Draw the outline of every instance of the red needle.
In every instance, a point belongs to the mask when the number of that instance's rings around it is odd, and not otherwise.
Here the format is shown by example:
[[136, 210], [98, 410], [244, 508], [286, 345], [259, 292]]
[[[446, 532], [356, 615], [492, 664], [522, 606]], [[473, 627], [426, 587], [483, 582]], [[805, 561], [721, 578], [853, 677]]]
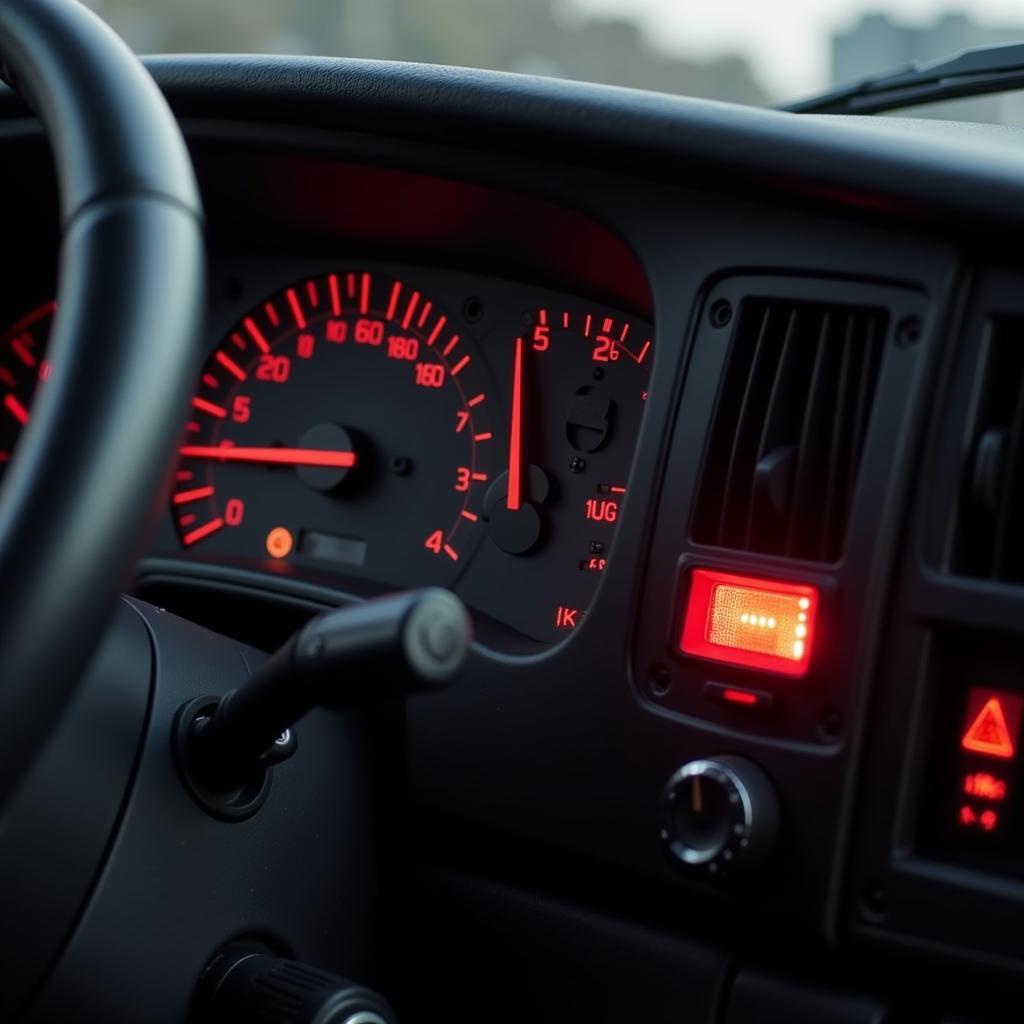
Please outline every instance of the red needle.
[[507, 502], [507, 508], [511, 511], [519, 510], [521, 506], [522, 437], [523, 357], [523, 342], [520, 336], [516, 341], [512, 401]]
[[180, 450], [181, 457], [227, 461], [316, 467], [353, 468], [356, 464], [356, 454], [350, 451], [273, 447], [201, 446], [183, 446]]

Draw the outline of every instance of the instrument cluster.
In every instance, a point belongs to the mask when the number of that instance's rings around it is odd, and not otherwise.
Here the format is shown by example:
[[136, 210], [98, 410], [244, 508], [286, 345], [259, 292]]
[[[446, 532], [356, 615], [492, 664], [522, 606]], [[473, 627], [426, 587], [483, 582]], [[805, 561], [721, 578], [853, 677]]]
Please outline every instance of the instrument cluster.
[[[365, 261], [332, 263], [221, 305], [213, 314], [215, 344], [202, 368], [184, 427], [166, 526], [157, 536], [157, 554], [187, 563], [228, 566], [260, 574], [271, 591], [284, 580], [385, 589], [438, 585], [453, 588], [476, 612], [534, 642], [557, 643], [583, 623], [605, 568], [626, 491], [653, 362], [653, 327], [632, 314], [576, 295], [464, 272]], [[45, 346], [53, 304], [32, 310], [3, 334], [0, 372], [5, 416], [0, 435], [5, 459], [30, 414], [32, 392], [46, 374]]]

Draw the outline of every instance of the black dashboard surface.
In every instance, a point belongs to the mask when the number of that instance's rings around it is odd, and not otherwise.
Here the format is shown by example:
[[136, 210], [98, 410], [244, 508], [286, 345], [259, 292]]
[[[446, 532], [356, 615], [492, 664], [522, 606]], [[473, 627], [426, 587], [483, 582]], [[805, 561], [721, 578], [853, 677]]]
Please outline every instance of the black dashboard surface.
[[[944, 839], [964, 772], [997, 769], [954, 761], [958, 726], [972, 685], [1012, 696], [1019, 692], [1020, 582], [974, 578], [951, 563], [948, 535], [976, 429], [978, 353], [991, 345], [990, 318], [1019, 316], [1024, 294], [1015, 243], [1024, 209], [1024, 161], [1018, 132], [930, 122], [815, 118], [466, 70], [301, 59], [205, 57], [149, 60], [191, 143], [208, 218], [211, 273], [206, 355], [212, 361], [260, 305], [315, 283], [285, 342], [312, 351], [358, 326], [305, 329], [334, 275], [378, 274], [378, 316], [382, 366], [405, 360], [428, 294], [481, 361], [480, 390], [495, 393], [493, 420], [470, 427], [497, 447], [477, 502], [456, 507], [488, 522], [513, 506], [507, 490], [488, 497], [515, 433], [516, 330], [543, 355], [547, 317], [585, 343], [537, 405], [553, 409], [536, 459], [521, 459], [527, 497], [554, 526], [516, 559], [490, 559], [492, 536], [451, 554], [418, 512], [433, 495], [388, 506], [392, 565], [363, 573], [368, 526], [301, 524], [332, 557], [293, 572], [257, 550], [276, 517], [265, 518], [245, 545], [183, 551], [181, 539], [211, 518], [181, 522], [181, 504], [164, 501], [137, 581], [140, 595], [268, 649], [317, 608], [403, 585], [453, 582], [478, 614], [478, 640], [466, 679], [450, 692], [410, 705], [407, 724], [409, 842], [424, 916], [452, 907], [447, 936], [455, 951], [474, 943], [475, 903], [511, 917], [510, 933], [529, 935], [531, 925], [575, 930], [539, 896], [534, 917], [510, 891], [541, 892], [674, 937], [651, 955], [703, 964], [687, 981], [711, 1020], [726, 964], [774, 961], [784, 975], [854, 975], [858, 988], [903, 999], [914, 971], [953, 966], [928, 1013], [972, 997], [971, 965], [994, 969], [995, 992], [1024, 970], [1015, 924], [1022, 906], [1017, 855], [993, 848], [982, 828]], [[760, 766], [779, 798], [778, 848], [760, 871], [722, 881], [670, 862], [659, 805], [666, 782], [683, 763], [726, 755]], [[696, 568], [813, 587], [820, 600], [810, 668], [800, 679], [685, 655], [677, 641]], [[54, 222], [38, 131], [11, 96], [2, 97], [0, 140], [34, 202], [10, 213], [28, 241], [17, 272], [34, 304], [49, 297]], [[696, 514], [718, 473], [727, 506], [749, 487], [746, 529], [709, 535]], [[935, 659], [968, 630], [985, 632], [999, 656]], [[877, 329], [861, 392], [852, 382], [862, 315]], [[803, 476], [832, 497], [799, 522], [793, 494]], [[829, 516], [839, 541], [812, 551], [791, 539]], [[322, 509], [344, 500], [344, 478], [308, 483]], [[747, 436], [755, 437], [751, 484], [738, 485]], [[587, 316], [616, 325], [603, 349]], [[413, 528], [424, 566], [398, 549]], [[178, 477], [179, 493], [212, 487], [207, 478]], [[414, 352], [426, 349], [435, 314], [425, 315]], [[442, 467], [457, 493], [465, 457]], [[408, 403], [408, 431], [433, 420]], [[592, 479], [569, 467], [574, 459], [603, 467]], [[394, 417], [406, 400], [391, 391], [381, 404]], [[282, 507], [294, 508], [306, 492], [293, 487]], [[797, 385], [775, 403], [793, 365]], [[265, 499], [245, 496], [247, 517]], [[262, 435], [250, 444], [297, 443]]]

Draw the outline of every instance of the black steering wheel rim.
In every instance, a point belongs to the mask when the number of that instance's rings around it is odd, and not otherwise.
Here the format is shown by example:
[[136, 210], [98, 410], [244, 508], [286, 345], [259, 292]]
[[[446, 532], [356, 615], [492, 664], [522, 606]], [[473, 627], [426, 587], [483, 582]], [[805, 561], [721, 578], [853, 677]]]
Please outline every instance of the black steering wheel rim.
[[0, 807], [6, 801], [54, 726], [100, 638], [118, 594], [129, 577], [157, 497], [164, 493], [196, 363], [204, 281], [201, 208], [189, 157], [175, 119], [151, 78], [128, 48], [100, 19], [74, 0], [7, 0], [0, 4], [0, 57], [6, 76], [38, 115], [53, 150], [59, 188], [62, 230], [56, 315], [49, 350], [53, 373], [36, 397], [32, 414], [0, 488]]

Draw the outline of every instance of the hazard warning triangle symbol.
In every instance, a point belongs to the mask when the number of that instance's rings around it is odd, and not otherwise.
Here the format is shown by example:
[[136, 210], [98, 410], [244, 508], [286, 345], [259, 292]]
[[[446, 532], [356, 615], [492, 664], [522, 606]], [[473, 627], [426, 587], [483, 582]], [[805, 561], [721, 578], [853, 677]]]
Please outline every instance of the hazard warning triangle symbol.
[[983, 706], [963, 736], [962, 745], [965, 750], [996, 757], [1008, 759], [1014, 757], [1014, 745], [1000, 699], [994, 695]]

